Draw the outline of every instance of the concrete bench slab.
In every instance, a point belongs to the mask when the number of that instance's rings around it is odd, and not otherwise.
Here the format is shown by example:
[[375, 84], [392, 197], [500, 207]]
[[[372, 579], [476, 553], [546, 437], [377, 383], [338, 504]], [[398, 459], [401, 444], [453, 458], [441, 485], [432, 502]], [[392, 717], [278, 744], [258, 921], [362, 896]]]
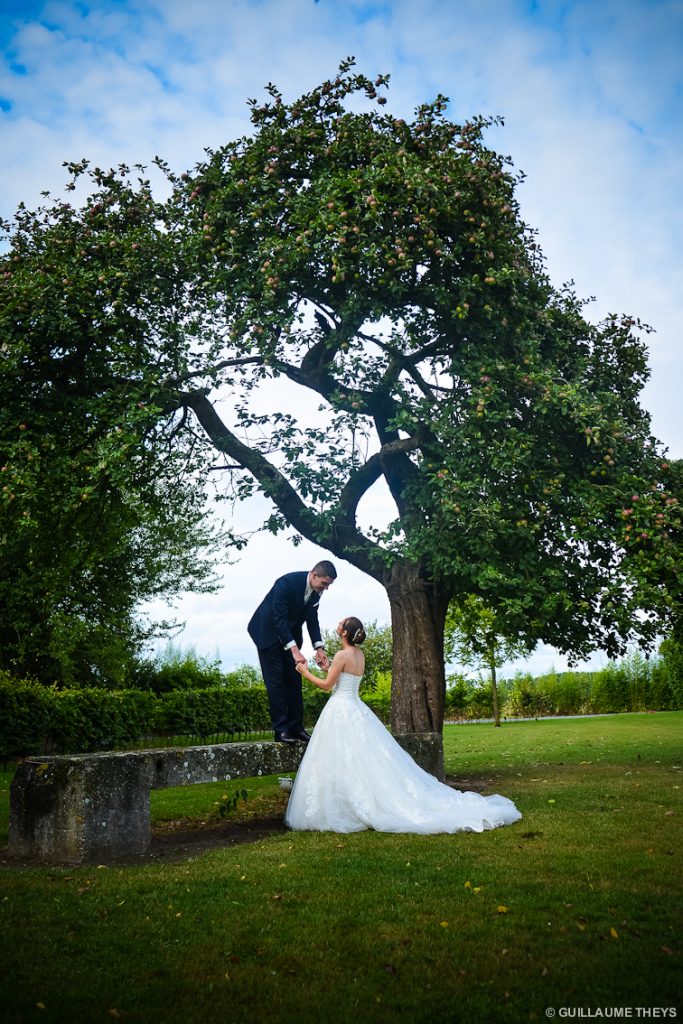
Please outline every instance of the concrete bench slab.
[[126, 752], [51, 756], [25, 759], [17, 767], [10, 791], [9, 856], [56, 864], [88, 864], [140, 856], [148, 851], [151, 843], [150, 790], [205, 782], [233, 780], [296, 771], [304, 751], [304, 744], [288, 745], [271, 742], [233, 743], [177, 748], [160, 748]]

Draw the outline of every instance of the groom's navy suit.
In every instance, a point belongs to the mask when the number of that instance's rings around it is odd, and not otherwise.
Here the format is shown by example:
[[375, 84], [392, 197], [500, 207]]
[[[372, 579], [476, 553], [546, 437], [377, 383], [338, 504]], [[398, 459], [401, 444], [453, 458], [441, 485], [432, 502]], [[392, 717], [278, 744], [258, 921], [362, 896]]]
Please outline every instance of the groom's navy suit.
[[301, 678], [288, 647], [293, 641], [300, 650], [303, 640], [303, 626], [305, 622], [314, 647], [322, 643], [318, 615], [319, 593], [313, 591], [306, 602], [305, 595], [308, 571], [288, 573], [276, 580], [273, 586], [254, 613], [248, 625], [248, 631], [258, 650], [259, 659], [269, 699], [272, 724], [276, 734], [285, 733], [298, 734], [303, 728], [303, 703]]

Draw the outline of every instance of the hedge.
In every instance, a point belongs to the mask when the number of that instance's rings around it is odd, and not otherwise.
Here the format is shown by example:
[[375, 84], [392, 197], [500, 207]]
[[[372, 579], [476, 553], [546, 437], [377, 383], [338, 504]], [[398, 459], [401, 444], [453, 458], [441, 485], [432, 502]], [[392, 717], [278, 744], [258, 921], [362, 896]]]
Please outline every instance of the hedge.
[[[511, 718], [648, 711], [683, 710], [683, 671], [671, 658], [647, 659], [637, 652], [617, 663], [610, 662], [601, 670], [554, 672], [535, 677], [528, 673], [518, 673], [512, 680], [501, 680], [498, 684], [499, 705], [502, 717]], [[453, 676], [446, 694], [446, 717], [465, 719], [489, 718], [493, 716], [491, 685], [484, 681], [474, 682]]]
[[[212, 737], [270, 730], [267, 695], [264, 684], [227, 677], [224, 685], [198, 689], [176, 689], [160, 693], [136, 689], [116, 691], [97, 689], [56, 690], [32, 681], [19, 681], [0, 671], [0, 763], [31, 754], [73, 753], [151, 745], [161, 737], [183, 737], [185, 742], [205, 742]], [[584, 714], [683, 709], [683, 657], [647, 660], [637, 653], [617, 664], [611, 663], [599, 671], [551, 673], [536, 678], [524, 673], [499, 683], [499, 702], [503, 717]], [[492, 710], [490, 683], [453, 679], [446, 694], [446, 718], [491, 718]], [[364, 690], [361, 696], [383, 722], [389, 722], [391, 674], [380, 673], [376, 687]], [[304, 721], [311, 729], [328, 699], [328, 693], [307, 686], [304, 690]]]
[[41, 753], [74, 753], [123, 748], [146, 742], [146, 738], [183, 735], [199, 742], [212, 735], [245, 733], [269, 728], [268, 702], [264, 686], [237, 685], [229, 687], [179, 691], [158, 694], [137, 690], [112, 691], [97, 689], [56, 690], [31, 681], [16, 680], [0, 672], [0, 761]]

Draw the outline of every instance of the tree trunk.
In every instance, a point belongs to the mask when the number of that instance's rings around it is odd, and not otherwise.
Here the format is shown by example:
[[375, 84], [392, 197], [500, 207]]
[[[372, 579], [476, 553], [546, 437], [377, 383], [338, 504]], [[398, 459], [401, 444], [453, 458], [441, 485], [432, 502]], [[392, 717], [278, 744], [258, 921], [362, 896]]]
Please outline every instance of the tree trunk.
[[391, 725], [394, 736], [425, 769], [442, 779], [444, 775], [442, 734], [445, 700], [445, 672], [443, 646], [445, 617], [448, 605], [448, 597], [421, 579], [418, 566], [405, 563], [397, 563], [392, 568], [385, 583], [390, 602], [393, 642]]
[[494, 722], [495, 727], [501, 727], [500, 717], [497, 686], [497, 682], [495, 658], [495, 654], [492, 649], [490, 652], [490, 666], [492, 690], [492, 698]]

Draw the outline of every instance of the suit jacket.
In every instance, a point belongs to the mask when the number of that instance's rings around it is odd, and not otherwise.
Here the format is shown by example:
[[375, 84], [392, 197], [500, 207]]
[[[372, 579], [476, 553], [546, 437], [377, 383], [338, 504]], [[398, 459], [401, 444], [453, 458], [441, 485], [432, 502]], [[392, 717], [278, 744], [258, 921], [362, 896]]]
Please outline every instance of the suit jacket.
[[248, 625], [248, 631], [257, 648], [266, 648], [279, 643], [284, 649], [293, 639], [300, 649], [303, 641], [303, 624], [306, 624], [313, 645], [322, 640], [318, 618], [318, 606], [321, 595], [314, 591], [308, 601], [304, 601], [308, 571], [289, 573], [277, 579], [273, 586], [254, 613]]

